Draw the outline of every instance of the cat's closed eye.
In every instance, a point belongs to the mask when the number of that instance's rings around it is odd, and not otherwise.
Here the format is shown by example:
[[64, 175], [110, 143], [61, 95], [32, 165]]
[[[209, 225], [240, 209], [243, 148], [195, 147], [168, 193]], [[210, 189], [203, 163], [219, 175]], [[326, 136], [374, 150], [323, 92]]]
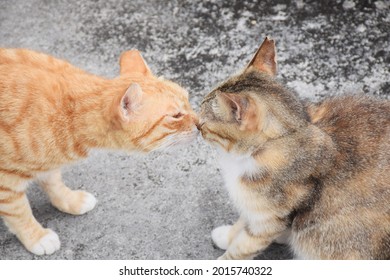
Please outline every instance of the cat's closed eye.
[[178, 120], [184, 117], [184, 114], [180, 112], [177, 113], [171, 116], [171, 118]]

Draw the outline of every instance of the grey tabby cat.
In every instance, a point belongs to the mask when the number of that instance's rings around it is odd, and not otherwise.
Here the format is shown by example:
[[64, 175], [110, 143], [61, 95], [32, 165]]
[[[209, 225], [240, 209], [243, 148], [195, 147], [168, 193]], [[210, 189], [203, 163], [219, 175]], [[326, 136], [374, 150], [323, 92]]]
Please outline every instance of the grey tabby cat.
[[217, 227], [211, 234], [215, 244], [226, 251], [220, 259], [250, 259], [268, 247], [272, 242], [282, 238], [289, 244], [296, 258], [307, 259], [390, 259], [390, 102], [365, 96], [343, 96], [328, 98], [318, 103], [304, 103], [292, 92], [275, 79], [277, 65], [274, 41], [266, 38], [247, 68], [240, 74], [230, 78], [208, 94], [201, 105], [200, 130], [205, 139], [219, 148], [221, 169], [228, 191], [240, 214], [239, 220], [232, 226]]

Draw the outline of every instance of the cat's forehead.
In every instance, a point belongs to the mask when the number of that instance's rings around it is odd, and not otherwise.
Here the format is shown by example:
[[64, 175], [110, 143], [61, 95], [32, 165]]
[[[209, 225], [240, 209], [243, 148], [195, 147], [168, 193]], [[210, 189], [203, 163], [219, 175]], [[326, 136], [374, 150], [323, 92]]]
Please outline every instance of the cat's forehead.
[[168, 91], [176, 95], [181, 95], [185, 97], [186, 98], [188, 98], [188, 91], [184, 88], [180, 86], [180, 85], [176, 83], [166, 79], [162, 76], [161, 76], [157, 78], [158, 82], [158, 87], [162, 89], [164, 91]]
[[219, 91], [229, 93], [236, 93], [253, 90], [268, 84], [270, 83], [269, 78], [265, 75], [257, 71], [248, 71], [232, 77], [227, 80], [218, 86], [217, 89]]
[[229, 93], [233, 93], [246, 92], [254, 90], [258, 88], [258, 87], [267, 83], [266, 79], [263, 76], [251, 71], [251, 72], [239, 74], [235, 76], [229, 78], [220, 84], [215, 88], [203, 99], [202, 104], [214, 100], [218, 92]]
[[188, 91], [176, 83], [169, 80], [166, 80], [162, 77], [158, 77], [158, 81], [155, 85], [155, 89], [153, 93], [155, 97], [159, 96], [159, 100], [160, 107], [163, 107], [169, 110], [185, 110], [190, 108], [188, 97]]
[[172, 98], [169, 102], [170, 103], [170, 107], [173, 109], [183, 109], [187, 107], [188, 102], [185, 99], [173, 97]]

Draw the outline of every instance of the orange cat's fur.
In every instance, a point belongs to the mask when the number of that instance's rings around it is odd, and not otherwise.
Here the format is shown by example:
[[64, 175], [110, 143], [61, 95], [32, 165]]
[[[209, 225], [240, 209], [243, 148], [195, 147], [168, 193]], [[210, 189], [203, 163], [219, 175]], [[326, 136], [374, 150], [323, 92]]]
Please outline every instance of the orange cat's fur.
[[0, 214], [8, 227], [30, 252], [40, 255], [52, 253], [61, 247], [58, 237], [52, 230], [43, 228], [34, 218], [25, 193], [28, 181], [36, 178], [47, 193], [53, 205], [60, 210], [75, 215], [83, 214], [95, 207], [96, 199], [90, 194], [83, 191], [72, 191], [63, 184], [59, 168], [63, 165], [86, 157], [91, 148], [115, 148], [130, 151], [142, 151], [146, 152], [171, 146], [179, 142], [191, 141], [197, 134], [197, 118], [189, 105], [187, 92], [175, 83], [153, 76], [139, 52], [134, 50], [123, 53], [120, 60], [120, 76], [112, 80], [99, 77], [85, 72], [64, 61], [44, 54], [22, 49], [0, 49]]

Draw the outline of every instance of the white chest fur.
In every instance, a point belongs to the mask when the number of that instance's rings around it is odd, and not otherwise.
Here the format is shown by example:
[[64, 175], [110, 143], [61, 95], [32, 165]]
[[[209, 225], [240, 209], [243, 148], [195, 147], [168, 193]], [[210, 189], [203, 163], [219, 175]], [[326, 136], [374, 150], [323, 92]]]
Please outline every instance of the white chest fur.
[[259, 167], [254, 159], [248, 155], [245, 156], [226, 153], [226, 152], [221, 150], [219, 153], [219, 161], [221, 169], [221, 172], [225, 182], [225, 185], [230, 195], [236, 206], [239, 210], [243, 210], [242, 206], [247, 202], [247, 193], [240, 183], [240, 178], [245, 174], [252, 174], [257, 171]]
[[259, 165], [251, 156], [239, 156], [220, 151], [219, 158], [221, 169], [225, 184], [231, 198], [240, 214], [241, 218], [245, 219], [248, 223], [253, 233], [260, 234], [267, 230], [269, 221], [272, 223], [273, 215], [269, 204], [266, 198], [262, 197], [262, 195], [254, 189], [244, 185], [240, 182], [240, 178], [245, 174], [250, 176], [264, 167]]

